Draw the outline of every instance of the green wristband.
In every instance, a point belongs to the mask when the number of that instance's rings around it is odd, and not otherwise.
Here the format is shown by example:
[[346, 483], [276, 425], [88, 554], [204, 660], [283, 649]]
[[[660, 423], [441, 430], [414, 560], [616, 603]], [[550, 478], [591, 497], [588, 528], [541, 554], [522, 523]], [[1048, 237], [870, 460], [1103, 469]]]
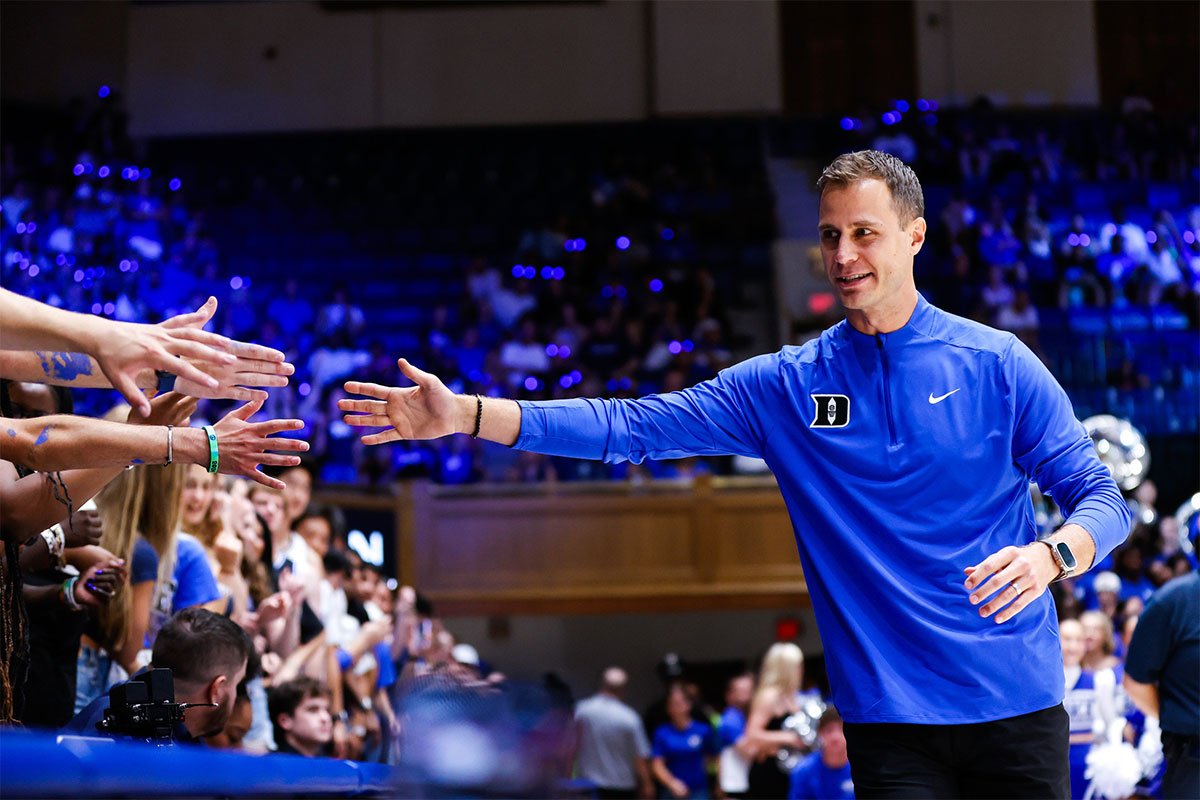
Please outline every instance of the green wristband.
[[206, 425], [201, 427], [207, 436], [209, 448], [209, 463], [207, 469], [208, 473], [214, 473], [218, 472], [219, 463], [218, 440], [213, 426]]

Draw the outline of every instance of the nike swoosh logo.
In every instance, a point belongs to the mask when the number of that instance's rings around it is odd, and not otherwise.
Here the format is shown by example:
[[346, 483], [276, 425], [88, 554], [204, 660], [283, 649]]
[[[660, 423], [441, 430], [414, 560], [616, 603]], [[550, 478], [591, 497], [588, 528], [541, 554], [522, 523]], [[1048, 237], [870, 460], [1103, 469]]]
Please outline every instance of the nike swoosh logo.
[[951, 395], [955, 393], [960, 390], [957, 388], [947, 393], [935, 398], [931, 392], [928, 398], [928, 402], [931, 404], [935, 404], [939, 403]]

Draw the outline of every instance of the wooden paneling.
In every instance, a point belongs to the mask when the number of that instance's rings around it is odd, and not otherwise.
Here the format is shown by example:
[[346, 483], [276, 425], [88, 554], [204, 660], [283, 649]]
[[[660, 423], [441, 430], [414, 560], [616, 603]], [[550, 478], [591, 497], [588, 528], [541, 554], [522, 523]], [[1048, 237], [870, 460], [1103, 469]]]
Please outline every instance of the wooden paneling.
[[421, 482], [409, 485], [398, 499], [403, 506], [399, 548], [404, 579], [413, 581], [446, 613], [604, 613], [628, 611], [788, 607], [807, 603], [807, 595], [786, 510], [773, 480], [704, 479], [692, 484], [659, 483], [637, 487], [620, 484], [571, 484], [536, 487], [437, 487]]

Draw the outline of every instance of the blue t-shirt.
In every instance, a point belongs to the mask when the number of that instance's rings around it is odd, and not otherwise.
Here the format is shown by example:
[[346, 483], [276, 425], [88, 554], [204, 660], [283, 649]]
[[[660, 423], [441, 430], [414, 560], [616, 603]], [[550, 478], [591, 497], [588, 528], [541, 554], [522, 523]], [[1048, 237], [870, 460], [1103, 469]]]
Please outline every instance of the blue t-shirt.
[[789, 800], [854, 800], [854, 791], [849, 762], [839, 769], [832, 769], [824, 764], [818, 751], [808, 755], [793, 771], [790, 779]]
[[1099, 559], [1127, 537], [1131, 513], [1061, 388], [1036, 356], [1014, 336], [943, 312], [920, 298], [908, 324], [893, 332], [870, 337], [842, 321], [815, 340], [743, 362], [688, 390], [633, 400], [522, 401], [518, 449], [612, 462], [727, 454], [764, 458], [776, 477], [791, 518], [824, 649], [834, 702], [847, 722], [962, 724], [996, 720], [1053, 707], [1063, 700], [1062, 662], [1054, 603], [1048, 591], [1003, 626], [981, 616], [968, 599], [963, 570], [1008, 546], [1034, 543], [1037, 537], [1029, 485], [1031, 479], [1095, 539]]
[[[203, 605], [221, 598], [220, 590], [207, 558], [203, 545], [191, 535], [179, 531], [176, 537], [176, 558], [172, 578], [168, 585], [156, 587], [151, 607], [149, 624], [144, 643], [145, 648], [151, 647], [159, 629], [168, 618], [184, 608]], [[131, 584], [157, 580], [158, 556], [151, 545], [139, 536], [135, 543], [131, 566]]]
[[722, 713], [718, 727], [718, 739], [721, 749], [731, 746], [743, 735], [746, 723], [745, 715], [739, 708], [729, 707]]
[[1169, 581], [1153, 596], [1138, 620], [1125, 662], [1125, 673], [1136, 682], [1147, 684], [1157, 683], [1160, 707], [1160, 725], [1163, 731], [1193, 736], [1200, 727], [1200, 685], [1196, 678], [1200, 671], [1200, 573], [1194, 572]]
[[668, 770], [676, 778], [684, 783], [691, 789], [707, 789], [707, 773], [704, 759], [708, 755], [715, 755], [719, 752], [713, 727], [693, 720], [687, 729], [680, 730], [670, 723], [663, 724], [656, 731], [653, 738], [652, 752], [655, 757], [662, 757]]

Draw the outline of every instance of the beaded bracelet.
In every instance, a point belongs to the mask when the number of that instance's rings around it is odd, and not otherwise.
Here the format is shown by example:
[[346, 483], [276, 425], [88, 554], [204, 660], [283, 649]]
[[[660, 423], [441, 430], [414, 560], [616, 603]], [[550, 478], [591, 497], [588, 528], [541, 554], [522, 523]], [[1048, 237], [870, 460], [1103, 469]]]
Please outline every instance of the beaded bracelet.
[[474, 430], [471, 435], [471, 438], [478, 438], [481, 429], [482, 409], [482, 400], [480, 395], [476, 394], [475, 397], [477, 401], [477, 410]]

